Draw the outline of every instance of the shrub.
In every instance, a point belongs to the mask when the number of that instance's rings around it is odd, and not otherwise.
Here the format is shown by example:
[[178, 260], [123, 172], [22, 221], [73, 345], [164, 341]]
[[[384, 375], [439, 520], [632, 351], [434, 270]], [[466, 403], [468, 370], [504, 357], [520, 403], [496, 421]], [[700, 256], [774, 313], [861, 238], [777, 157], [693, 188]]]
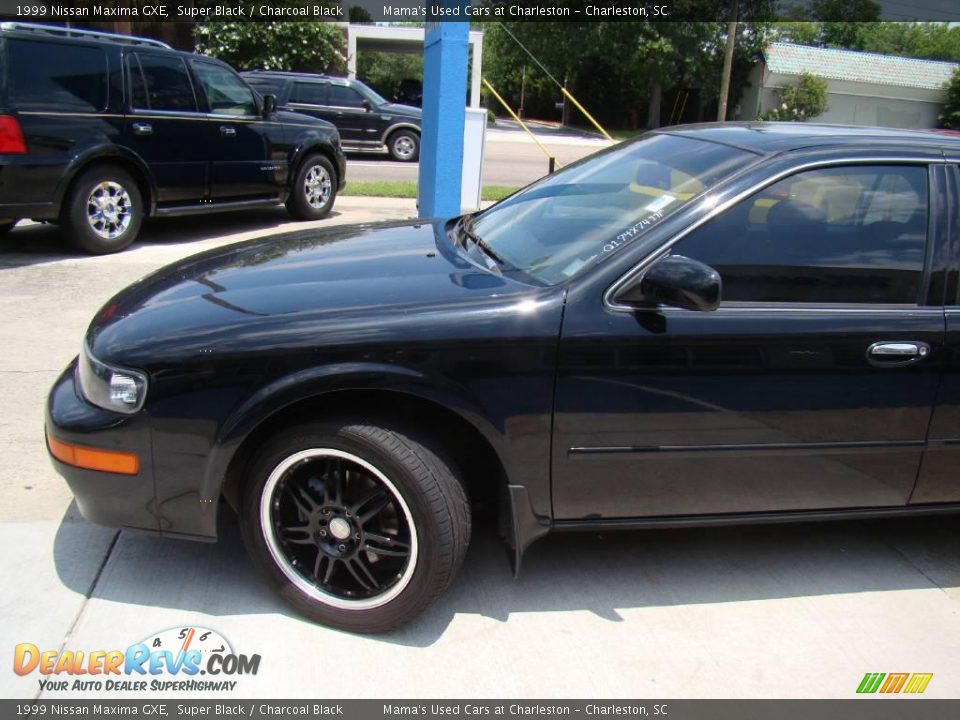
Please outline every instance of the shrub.
[[762, 114], [760, 119], [764, 120], [785, 121], [804, 121], [817, 117], [827, 110], [827, 84], [825, 80], [816, 77], [808, 73], [801, 73], [799, 83], [795, 86], [789, 86], [781, 89], [778, 93], [778, 106]]
[[960, 130], [960, 67], [954, 70], [952, 78], [946, 85], [946, 97], [943, 111], [939, 118], [939, 125], [943, 128], [956, 130]]

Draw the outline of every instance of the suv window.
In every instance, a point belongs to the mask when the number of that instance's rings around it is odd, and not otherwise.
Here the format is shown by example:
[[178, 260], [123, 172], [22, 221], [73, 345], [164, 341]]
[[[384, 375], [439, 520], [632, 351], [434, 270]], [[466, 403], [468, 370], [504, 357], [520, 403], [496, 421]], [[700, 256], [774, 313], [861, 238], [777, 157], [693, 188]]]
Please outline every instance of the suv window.
[[297, 103], [316, 105], [326, 105], [326, 89], [329, 83], [316, 83], [296, 82], [294, 84], [291, 101]]
[[139, 53], [127, 56], [127, 67], [130, 79], [130, 103], [132, 108], [163, 111], [197, 112], [198, 107], [191, 80], [184, 61], [178, 57], [150, 54]]
[[355, 90], [349, 87], [338, 85], [330, 84], [329, 87], [327, 104], [331, 106], [350, 107], [362, 107], [364, 100], [363, 96]]
[[8, 78], [11, 101], [19, 108], [25, 110], [55, 110], [79, 112], [101, 112], [107, 107], [107, 58], [103, 49], [89, 46], [13, 39], [8, 39]]
[[245, 76], [247, 83], [252, 86], [262, 94], [273, 94], [279, 98], [282, 96], [285, 83], [281, 80], [270, 78], [255, 77], [249, 76]]
[[252, 91], [238, 76], [222, 67], [209, 62], [193, 62], [200, 83], [205, 91], [210, 111], [215, 114], [247, 116], [256, 115], [256, 106]]
[[877, 303], [916, 304], [923, 275], [927, 233], [928, 201], [928, 175], [925, 166], [849, 166], [806, 171], [783, 179], [738, 204], [680, 241], [672, 251], [704, 262], [721, 272], [724, 302]]

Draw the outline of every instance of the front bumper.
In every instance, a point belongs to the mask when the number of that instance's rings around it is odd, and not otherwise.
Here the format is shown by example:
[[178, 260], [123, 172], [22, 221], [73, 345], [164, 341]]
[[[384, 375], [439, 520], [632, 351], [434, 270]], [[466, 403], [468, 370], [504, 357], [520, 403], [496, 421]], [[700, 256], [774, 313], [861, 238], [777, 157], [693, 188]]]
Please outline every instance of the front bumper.
[[75, 381], [76, 358], [57, 380], [49, 395], [46, 408], [45, 428], [46, 436], [79, 446], [136, 453], [139, 458], [139, 469], [135, 475], [89, 470], [66, 464], [51, 456], [51, 460], [58, 473], [65, 478], [75, 497], [79, 508], [85, 518], [98, 524], [158, 533], [160, 528], [155, 508], [155, 488], [150, 428], [147, 416], [142, 412], [135, 415], [122, 415], [104, 410], [89, 404], [80, 394]]

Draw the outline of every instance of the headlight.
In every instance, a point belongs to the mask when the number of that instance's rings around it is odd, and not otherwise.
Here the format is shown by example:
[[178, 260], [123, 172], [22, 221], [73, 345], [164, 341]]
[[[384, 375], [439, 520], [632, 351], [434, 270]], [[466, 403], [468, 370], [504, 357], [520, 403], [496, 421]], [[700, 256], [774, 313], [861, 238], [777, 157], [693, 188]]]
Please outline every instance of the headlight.
[[141, 409], [145, 398], [147, 387], [146, 375], [136, 370], [114, 367], [95, 359], [85, 343], [77, 364], [77, 376], [80, 390], [87, 401], [101, 408], [119, 413], [132, 414]]

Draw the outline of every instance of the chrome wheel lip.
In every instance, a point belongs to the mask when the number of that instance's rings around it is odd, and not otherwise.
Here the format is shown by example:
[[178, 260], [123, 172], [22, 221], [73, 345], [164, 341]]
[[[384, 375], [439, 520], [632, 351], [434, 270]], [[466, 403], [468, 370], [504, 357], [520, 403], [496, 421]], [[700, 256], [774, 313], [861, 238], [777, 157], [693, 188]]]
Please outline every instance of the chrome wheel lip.
[[86, 206], [86, 216], [89, 227], [100, 238], [110, 240], [118, 238], [128, 230], [133, 217], [132, 201], [128, 191], [121, 185], [114, 181], [103, 181], [95, 186], [88, 195]]
[[395, 139], [392, 144], [393, 151], [396, 156], [403, 160], [407, 160], [413, 157], [416, 149], [415, 141], [408, 136], [404, 135]]
[[[303, 593], [312, 599], [334, 608], [346, 610], [368, 610], [384, 606], [401, 594], [409, 584], [416, 570], [418, 557], [418, 535], [409, 506], [394, 484], [383, 472], [367, 461], [351, 453], [333, 448], [318, 447], [299, 451], [287, 457], [276, 466], [268, 477], [260, 497], [259, 513], [261, 530], [272, 558], [285, 577]], [[320, 589], [297, 571], [285, 554], [276, 535], [272, 515], [274, 495], [278, 484], [290, 469], [303, 462], [324, 458], [334, 458], [355, 463], [368, 472], [390, 492], [403, 514], [410, 532], [410, 550], [405, 568], [399, 579], [385, 591], [372, 597], [359, 599], [348, 599]]]
[[322, 164], [315, 164], [308, 169], [304, 179], [304, 196], [308, 204], [315, 209], [321, 209], [328, 201], [332, 192], [332, 179], [327, 169]]

